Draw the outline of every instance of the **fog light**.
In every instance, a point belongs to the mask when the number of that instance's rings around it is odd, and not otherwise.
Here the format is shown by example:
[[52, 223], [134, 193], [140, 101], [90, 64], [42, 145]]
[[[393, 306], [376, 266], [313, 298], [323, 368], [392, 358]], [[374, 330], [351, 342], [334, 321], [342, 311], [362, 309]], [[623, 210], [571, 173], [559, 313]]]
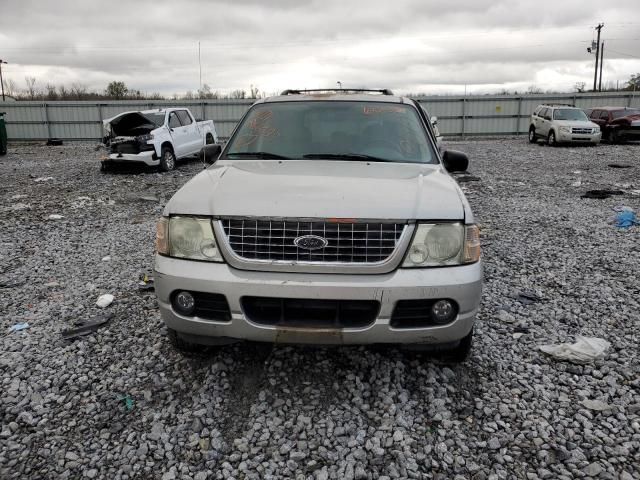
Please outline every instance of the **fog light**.
[[456, 310], [452, 302], [448, 300], [439, 300], [432, 305], [431, 311], [434, 322], [440, 324], [444, 324], [450, 322], [454, 318], [456, 314]]
[[192, 294], [186, 291], [182, 291], [175, 295], [173, 303], [174, 307], [180, 314], [187, 315], [191, 315], [195, 308], [195, 300]]

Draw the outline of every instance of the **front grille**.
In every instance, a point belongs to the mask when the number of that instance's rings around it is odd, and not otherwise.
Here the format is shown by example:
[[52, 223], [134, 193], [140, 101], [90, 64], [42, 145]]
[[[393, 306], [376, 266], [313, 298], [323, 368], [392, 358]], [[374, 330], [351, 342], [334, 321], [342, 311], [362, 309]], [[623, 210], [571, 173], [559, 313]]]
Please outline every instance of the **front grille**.
[[379, 301], [372, 300], [329, 300], [259, 297], [242, 297], [241, 303], [245, 316], [251, 321], [262, 325], [313, 328], [360, 328], [370, 325], [375, 321], [380, 309]]
[[[245, 259], [256, 260], [299, 262], [342, 263], [372, 264], [382, 262], [392, 255], [406, 226], [401, 223], [380, 223], [372, 222], [342, 223], [318, 220], [307, 221], [291, 220], [277, 220], [223, 219], [221, 222], [229, 244], [235, 254]], [[328, 242], [325, 247], [312, 250], [299, 247], [294, 243], [295, 239], [308, 235], [320, 236]]]
[[591, 134], [592, 132], [592, 128], [583, 128], [576, 127], [572, 128], [572, 133], [575, 134]]

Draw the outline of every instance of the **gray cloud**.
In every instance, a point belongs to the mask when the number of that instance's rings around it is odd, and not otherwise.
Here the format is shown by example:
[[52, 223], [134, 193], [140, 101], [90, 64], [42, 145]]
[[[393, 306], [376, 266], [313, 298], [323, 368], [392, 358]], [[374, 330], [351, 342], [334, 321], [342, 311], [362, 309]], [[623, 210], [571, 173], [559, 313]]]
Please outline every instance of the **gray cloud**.
[[302, 2], [293, 0], [226, 0], [215, 2], [192, 0], [177, 2], [137, 1], [83, 2], [60, 0], [53, 2], [22, 1], [3, 11], [3, 28], [0, 34], [0, 56], [9, 62], [2, 72], [22, 86], [26, 75], [37, 77], [39, 84], [82, 82], [91, 88], [102, 89], [111, 80], [123, 80], [132, 88], [169, 94], [199, 88], [197, 42], [201, 42], [203, 81], [222, 92], [255, 85], [270, 93], [289, 87], [313, 87], [334, 86], [339, 79], [346, 86], [388, 86], [398, 91], [457, 92], [465, 85], [477, 92], [535, 84], [544, 89], [569, 89], [577, 81], [590, 82], [594, 57], [586, 53], [596, 23], [605, 21], [604, 36], [606, 44], [605, 80], [625, 80], [640, 69], [637, 47], [640, 31], [640, 2], [627, 2], [605, 6], [596, 0], [565, 0], [548, 9], [529, 1], [497, 0], [490, 1], [468, 0], [399, 0], [395, 2], [327, 0]]

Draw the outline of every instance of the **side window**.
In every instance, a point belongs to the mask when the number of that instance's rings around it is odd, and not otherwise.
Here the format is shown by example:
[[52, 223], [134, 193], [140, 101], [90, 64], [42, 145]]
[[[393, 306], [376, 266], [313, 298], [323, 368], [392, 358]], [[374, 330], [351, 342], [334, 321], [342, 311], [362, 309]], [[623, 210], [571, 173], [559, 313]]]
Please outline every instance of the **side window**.
[[604, 120], [608, 120], [609, 116], [609, 112], [605, 110], [602, 110], [600, 113], [600, 118]]
[[539, 116], [539, 114], [542, 109], [542, 108], [543, 107], [539, 106], [534, 110], [533, 115], [535, 116]]
[[190, 125], [192, 122], [190, 115], [184, 110], [180, 110], [176, 112], [178, 116], [182, 125], [187, 126], [185, 125]]
[[588, 115], [589, 118], [591, 119], [598, 118], [599, 116], [599, 110], [592, 110]]
[[544, 118], [549, 114], [549, 109], [547, 108], [542, 108], [542, 109], [539, 113], [539, 117]]
[[169, 122], [169, 126], [170, 128], [174, 128], [181, 127], [181, 124], [175, 112], [171, 112], [173, 113], [170, 113]]

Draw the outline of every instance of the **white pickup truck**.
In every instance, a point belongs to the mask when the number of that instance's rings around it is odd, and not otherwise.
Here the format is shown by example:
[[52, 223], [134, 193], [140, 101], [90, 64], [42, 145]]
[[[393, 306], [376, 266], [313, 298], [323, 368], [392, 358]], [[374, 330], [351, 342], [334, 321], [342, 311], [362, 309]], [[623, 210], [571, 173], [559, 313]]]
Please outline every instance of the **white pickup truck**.
[[101, 171], [107, 171], [113, 164], [124, 163], [141, 163], [151, 166], [159, 166], [162, 171], [170, 171], [176, 167], [176, 160], [197, 154], [205, 144], [217, 143], [218, 139], [213, 121], [197, 121], [187, 108], [167, 108], [153, 110], [125, 112], [103, 121], [104, 131], [103, 141], [109, 153], [101, 159]]

